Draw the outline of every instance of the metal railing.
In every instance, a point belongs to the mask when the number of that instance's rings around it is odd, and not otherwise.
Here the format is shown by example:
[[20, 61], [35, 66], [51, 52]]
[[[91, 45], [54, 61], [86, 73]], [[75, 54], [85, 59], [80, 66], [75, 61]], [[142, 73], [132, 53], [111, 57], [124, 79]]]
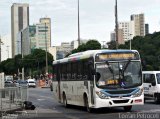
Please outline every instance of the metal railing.
[[20, 87], [5, 87], [4, 89], [0, 89], [0, 110], [1, 112], [4, 111], [12, 110], [20, 108], [22, 108], [23, 104], [23, 102], [28, 100], [28, 87], [26, 86], [22, 86]]

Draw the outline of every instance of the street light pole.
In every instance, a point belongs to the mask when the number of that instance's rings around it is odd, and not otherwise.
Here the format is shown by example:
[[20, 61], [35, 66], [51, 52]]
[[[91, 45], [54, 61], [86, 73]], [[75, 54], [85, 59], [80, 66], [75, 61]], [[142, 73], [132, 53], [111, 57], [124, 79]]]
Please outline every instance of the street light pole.
[[[132, 38], [130, 38], [130, 51], [132, 49], [131, 46], [131, 42]], [[132, 36], [132, 34], [129, 35]]]
[[78, 47], [80, 44], [80, 27], [79, 14], [79, 0], [78, 1]]
[[105, 45], [104, 44], [106, 41], [101, 41], [103, 42], [103, 50], [104, 48]]
[[130, 40], [130, 51], [131, 49], [131, 38]]
[[3, 46], [3, 42], [1, 40], [1, 35], [0, 37], [0, 63], [1, 61], [1, 43]]
[[8, 59], [9, 57], [9, 46], [5, 46], [7, 47]]
[[1, 39], [1, 35], [0, 38], [0, 63], [1, 61], [1, 42], [2, 44]]
[[117, 0], [115, 0], [115, 27], [116, 39], [116, 43], [115, 41], [116, 45], [116, 49], [118, 49], [118, 38], [119, 40], [118, 36], [119, 38], [118, 33], [118, 13], [117, 4]]
[[[24, 57], [23, 50], [23, 34], [21, 30], [21, 50], [22, 60], [22, 62]], [[22, 80], [24, 80], [24, 67], [22, 67]]]
[[46, 76], [48, 73], [48, 62], [47, 49], [47, 44], [46, 31], [46, 22], [45, 24], [45, 41], [46, 53]]

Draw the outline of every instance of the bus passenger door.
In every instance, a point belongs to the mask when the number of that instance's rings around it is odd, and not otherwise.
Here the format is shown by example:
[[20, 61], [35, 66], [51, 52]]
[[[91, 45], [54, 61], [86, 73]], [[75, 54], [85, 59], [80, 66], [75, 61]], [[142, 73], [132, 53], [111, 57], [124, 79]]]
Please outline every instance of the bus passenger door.
[[52, 85], [54, 98], [56, 98], [59, 102], [61, 98], [60, 93], [60, 74], [59, 70], [58, 65], [54, 65], [53, 68], [53, 78]]
[[57, 89], [58, 97], [58, 101], [61, 102], [61, 89], [60, 76], [60, 67], [57, 67], [57, 77], [58, 85]]

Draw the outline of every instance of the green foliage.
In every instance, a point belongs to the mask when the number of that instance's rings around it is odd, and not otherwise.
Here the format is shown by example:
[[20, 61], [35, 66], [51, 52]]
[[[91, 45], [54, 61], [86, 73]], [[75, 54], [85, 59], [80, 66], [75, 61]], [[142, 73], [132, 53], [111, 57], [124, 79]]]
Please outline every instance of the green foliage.
[[101, 49], [101, 44], [96, 40], [92, 39], [90, 40], [85, 44], [80, 45], [77, 49], [72, 50], [72, 53], [83, 52], [81, 51], [92, 50]]
[[[160, 32], [154, 32], [156, 33], [146, 35], [145, 37], [138, 36], [133, 38], [132, 41], [132, 49], [134, 49], [138, 50], [141, 56], [141, 59], [145, 61], [146, 63], [146, 68], [145, 70], [160, 70]], [[131, 41], [126, 41], [124, 45], [119, 45], [119, 49], [129, 49], [129, 42]], [[144, 67], [142, 68], [144, 69]]]
[[[33, 74], [38, 74], [43, 73], [41, 74], [45, 73], [46, 57], [46, 52], [43, 50], [39, 49], [35, 49], [31, 54], [24, 56], [23, 60], [21, 55], [17, 55], [13, 58], [12, 59], [8, 59], [0, 63], [1, 68], [0, 69], [1, 72], [5, 72], [5, 74], [16, 74], [18, 73], [18, 69], [21, 69], [23, 66], [25, 69], [25, 74], [26, 76], [30, 74], [30, 72], [33, 72]], [[49, 53], [47, 51], [48, 61], [48, 65], [50, 68], [52, 64], [53, 58], [53, 56]], [[51, 73], [51, 67], [50, 70], [49, 70]]]

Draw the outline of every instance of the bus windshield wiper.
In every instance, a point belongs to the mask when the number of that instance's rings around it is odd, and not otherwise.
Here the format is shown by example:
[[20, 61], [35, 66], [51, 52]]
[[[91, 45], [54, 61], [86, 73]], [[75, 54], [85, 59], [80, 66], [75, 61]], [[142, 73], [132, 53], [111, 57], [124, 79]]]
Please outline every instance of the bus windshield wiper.
[[131, 61], [130, 59], [129, 59], [123, 70], [123, 73], [127, 68], [128, 66]]
[[110, 71], [113, 75], [113, 80], [114, 78], [114, 72], [112, 68], [110, 66], [109, 62], [107, 60], [106, 63], [107, 64]]
[[112, 74], [113, 74], [113, 70], [110, 66], [109, 62], [107, 60], [106, 63], [107, 64], [109, 69]]

